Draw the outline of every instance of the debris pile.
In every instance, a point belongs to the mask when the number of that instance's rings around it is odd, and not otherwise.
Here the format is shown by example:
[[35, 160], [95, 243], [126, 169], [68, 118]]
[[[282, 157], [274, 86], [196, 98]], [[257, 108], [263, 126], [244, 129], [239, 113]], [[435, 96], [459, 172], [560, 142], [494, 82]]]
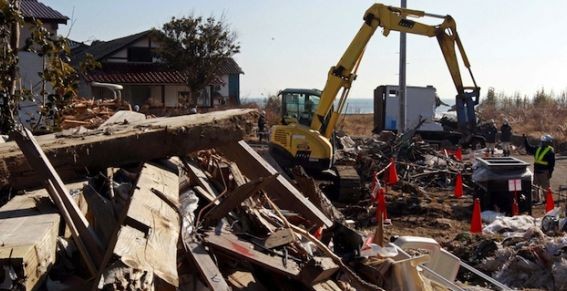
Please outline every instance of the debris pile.
[[[217, 291], [250, 287], [345, 290], [354, 288], [362, 290], [403, 289], [435, 285], [419, 275], [412, 258], [362, 260], [359, 256], [363, 238], [357, 232], [329, 219], [324, 213], [340, 221], [341, 216], [306, 177], [298, 186], [309, 191], [314, 204], [243, 141], [237, 141], [250, 133], [256, 114], [253, 110], [230, 110], [199, 115], [118, 122], [91, 130], [34, 138], [27, 129], [13, 134], [14, 140], [1, 145], [0, 155], [5, 175], [3, 193], [11, 197], [13, 191], [30, 189], [35, 185], [45, 189], [30, 191], [9, 200], [0, 210], [0, 232], [2, 236], [0, 263], [4, 272], [1, 288], [10, 290], [45, 288], [49, 290], [93, 288], [112, 290], [198, 289], [201, 285]], [[399, 274], [414, 269], [412, 281]], [[64, 184], [77, 179], [83, 181]]]
[[98, 127], [109, 118], [117, 111], [122, 110], [131, 110], [130, 106], [127, 102], [116, 99], [100, 99], [77, 97], [73, 97], [68, 107], [63, 108], [61, 115], [61, 121], [60, 126], [63, 130], [80, 126], [90, 129], [93, 129]]
[[374, 200], [368, 195], [373, 173], [379, 173], [380, 181], [385, 181], [388, 172], [384, 170], [394, 157], [399, 178], [399, 182], [390, 189], [386, 196], [388, 211], [391, 215], [411, 224], [413, 219], [417, 219], [432, 227], [451, 228], [453, 224], [444, 218], [453, 218], [459, 220], [469, 220], [472, 208], [472, 199], [457, 199], [452, 195], [458, 174], [461, 174], [465, 193], [472, 195], [473, 191], [471, 178], [472, 172], [472, 164], [469, 156], [463, 161], [457, 160], [454, 154], [450, 154], [446, 151], [439, 151], [417, 137], [411, 137], [411, 134], [397, 135], [391, 132], [384, 132], [370, 137], [358, 137], [354, 138], [347, 136], [338, 138], [342, 147], [339, 151], [337, 163], [354, 165], [366, 186], [366, 198], [339, 207], [348, 218], [356, 221], [359, 227], [363, 227], [374, 224]]
[[[444, 245], [447, 249], [476, 268], [490, 275], [504, 284], [512, 288], [527, 288], [553, 290], [567, 290], [567, 237], [544, 234], [540, 229], [541, 219], [535, 219], [531, 216], [521, 215], [522, 216], [508, 217], [500, 216], [493, 222], [484, 228], [484, 236], [470, 236], [462, 234]], [[474, 281], [469, 272], [460, 272], [461, 281]]]
[[[358, 227], [375, 226], [377, 218], [375, 200], [369, 194], [355, 203], [331, 203], [316, 182], [299, 167], [291, 171], [294, 180], [287, 179], [241, 139], [251, 133], [257, 117], [257, 111], [236, 109], [195, 115], [148, 119], [135, 112], [120, 111], [95, 129], [74, 130], [35, 138], [26, 130], [15, 133], [12, 140], [0, 145], [0, 192], [7, 203], [0, 208], [0, 268], [3, 272], [0, 289], [27, 289], [184, 290], [276, 289], [309, 290], [468, 290], [469, 286], [454, 281], [460, 261], [449, 254], [407, 250], [382, 238], [396, 236], [401, 228], [414, 231], [403, 233], [451, 241], [455, 233], [465, 228], [470, 214], [470, 199], [455, 198], [452, 193], [454, 174], [462, 172], [466, 185], [471, 167], [415, 139], [387, 134], [367, 140], [343, 139], [342, 164], [353, 163], [368, 182], [373, 171], [380, 177], [394, 156], [401, 181], [387, 192], [388, 212], [396, 226], [364, 234], [350, 227], [353, 217]], [[521, 279], [514, 268], [523, 266], [518, 258], [528, 251], [540, 256], [534, 264], [544, 263], [556, 286], [564, 286], [560, 274], [565, 270], [564, 239], [547, 237], [534, 231], [532, 236], [509, 245], [503, 241], [478, 248], [492, 252], [483, 260], [467, 256], [479, 238], [456, 239], [446, 246], [468, 262], [479, 262], [476, 266], [511, 285]], [[534, 247], [538, 238], [555, 247], [541, 250], [561, 255], [559, 259], [542, 256]], [[458, 277], [461, 282], [471, 281], [464, 271]], [[415, 246], [415, 238], [406, 237], [400, 240]], [[424, 242], [429, 244], [440, 248], [436, 241], [428, 238]]]
[[397, 135], [391, 132], [384, 131], [379, 135], [374, 135], [370, 137], [354, 137], [345, 136], [339, 138], [342, 148], [337, 153], [337, 163], [355, 165], [359, 173], [366, 174], [365, 180], [369, 180], [370, 175], [383, 169], [389, 162], [391, 158], [395, 158], [398, 172], [401, 179], [415, 186], [423, 188], [446, 188], [452, 186], [451, 182], [459, 171], [465, 177], [465, 183], [470, 182], [470, 176], [472, 172], [470, 157], [463, 162], [456, 159], [454, 153], [443, 152], [436, 149], [416, 136], [412, 136], [411, 132], [403, 135]]

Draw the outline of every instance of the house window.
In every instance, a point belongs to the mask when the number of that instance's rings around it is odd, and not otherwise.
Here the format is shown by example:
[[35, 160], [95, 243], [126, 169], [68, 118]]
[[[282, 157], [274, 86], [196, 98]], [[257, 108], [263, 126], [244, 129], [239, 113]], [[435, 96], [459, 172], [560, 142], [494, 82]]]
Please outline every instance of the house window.
[[146, 47], [129, 47], [127, 52], [128, 56], [128, 62], [152, 62], [153, 56], [151, 49], [152, 48]]

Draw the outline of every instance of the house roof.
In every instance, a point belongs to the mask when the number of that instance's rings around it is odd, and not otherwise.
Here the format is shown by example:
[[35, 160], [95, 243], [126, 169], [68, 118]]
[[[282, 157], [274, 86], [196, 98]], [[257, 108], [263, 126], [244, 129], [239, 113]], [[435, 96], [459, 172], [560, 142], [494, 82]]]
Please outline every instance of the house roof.
[[108, 41], [99, 41], [93, 42], [89, 48], [78, 53], [76, 53], [74, 59], [79, 60], [83, 58], [86, 53], [90, 53], [95, 59], [100, 61], [105, 57], [119, 50], [140, 39], [149, 35], [152, 30], [147, 30], [142, 32], [135, 34], [119, 38]]
[[[163, 66], [156, 64], [139, 64], [117, 63], [106, 63], [101, 70], [95, 71], [83, 76], [87, 82], [116, 83], [123, 84], [185, 84], [183, 76], [180, 72], [168, 69]], [[225, 83], [220, 78], [216, 78], [211, 85], [220, 85]]]
[[232, 74], [245, 74], [233, 58], [226, 58], [221, 64], [218, 69], [218, 73], [219, 75]]
[[53, 22], [57, 23], [66, 24], [69, 18], [65, 16], [59, 12], [46, 5], [35, 0], [22, 0], [20, 6], [21, 10], [25, 20], [33, 18], [41, 20], [45, 22]]
[[[152, 33], [152, 30], [147, 30], [142, 32], [108, 41], [99, 41], [92, 44], [88, 49], [73, 51], [74, 58], [73, 56], [74, 63], [78, 64], [79, 60], [83, 59], [84, 55], [87, 53], [91, 54], [96, 60], [101, 61], [106, 57], [135, 42], [144, 37], [146, 37]], [[233, 58], [226, 58], [219, 66], [219, 75], [232, 74], [245, 74]]]

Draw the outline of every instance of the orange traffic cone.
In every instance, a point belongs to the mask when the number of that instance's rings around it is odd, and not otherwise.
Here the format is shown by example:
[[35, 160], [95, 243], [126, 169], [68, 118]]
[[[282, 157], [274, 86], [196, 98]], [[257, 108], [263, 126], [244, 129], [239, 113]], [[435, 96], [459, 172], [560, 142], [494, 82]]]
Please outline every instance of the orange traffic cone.
[[481, 210], [479, 197], [474, 200], [473, 212], [470, 231], [472, 233], [478, 233], [482, 234], [482, 229]]
[[454, 192], [455, 198], [461, 198], [463, 194], [463, 187], [462, 176], [460, 172], [456, 175], [455, 186]]
[[554, 204], [553, 195], [551, 188], [552, 187], [548, 187], [546, 195], [546, 208], [545, 206], [546, 213], [553, 210], [555, 208]]
[[388, 177], [387, 184], [390, 185], [394, 185], [398, 182], [398, 178], [397, 174], [396, 165], [394, 158], [391, 158], [390, 163], [390, 165], [388, 171]]
[[517, 202], [516, 198], [513, 199], [512, 208], [512, 216], [516, 216], [519, 215], [519, 206]]
[[385, 191], [383, 187], [378, 190], [378, 194], [376, 198], [377, 203], [376, 214], [376, 218], [378, 222], [380, 215], [382, 215], [383, 220], [387, 220], [388, 218], [386, 205], [385, 200]]
[[458, 147], [455, 153], [455, 157], [457, 161], [462, 161], [462, 151], [461, 147]]

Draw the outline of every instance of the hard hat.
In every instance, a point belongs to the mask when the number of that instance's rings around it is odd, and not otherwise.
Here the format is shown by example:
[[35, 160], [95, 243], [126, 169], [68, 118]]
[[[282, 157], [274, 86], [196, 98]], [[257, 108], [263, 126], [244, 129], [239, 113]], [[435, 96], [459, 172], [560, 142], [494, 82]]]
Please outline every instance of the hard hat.
[[265, 113], [267, 112], [263, 110], [261, 113], [263, 115], [267, 114]]
[[541, 141], [544, 142], [551, 142], [553, 141], [553, 137], [551, 135], [547, 134], [545, 136], [544, 134], [541, 138]]

